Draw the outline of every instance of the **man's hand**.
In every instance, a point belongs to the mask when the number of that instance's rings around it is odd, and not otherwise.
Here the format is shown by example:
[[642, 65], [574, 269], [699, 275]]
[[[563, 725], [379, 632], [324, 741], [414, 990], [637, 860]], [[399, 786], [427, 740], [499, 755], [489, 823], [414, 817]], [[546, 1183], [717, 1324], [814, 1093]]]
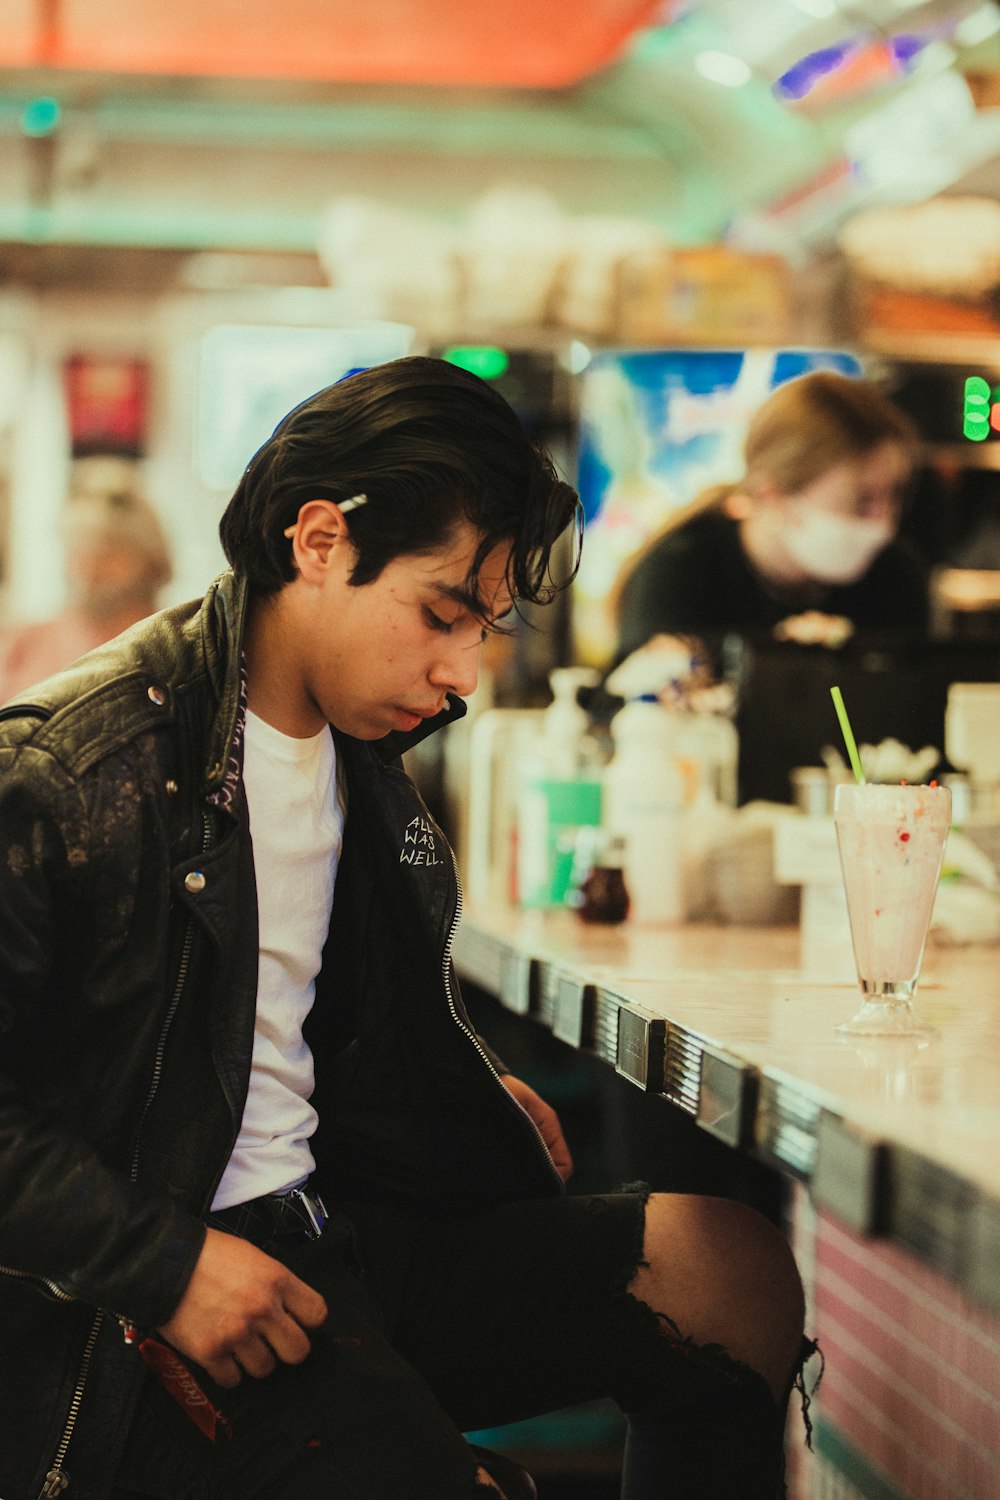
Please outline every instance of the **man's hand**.
[[503, 1074], [500, 1079], [513, 1097], [529, 1116], [538, 1129], [560, 1176], [565, 1183], [573, 1173], [573, 1162], [556, 1113], [529, 1085], [509, 1074]]
[[278, 1363], [298, 1364], [305, 1359], [311, 1346], [307, 1331], [323, 1324], [328, 1311], [323, 1297], [276, 1260], [240, 1238], [209, 1228], [203, 1249], [184, 1294], [172, 1318], [158, 1330], [171, 1345], [203, 1367], [220, 1386], [230, 1389], [239, 1383], [244, 1372], [258, 1378], [271, 1374]]

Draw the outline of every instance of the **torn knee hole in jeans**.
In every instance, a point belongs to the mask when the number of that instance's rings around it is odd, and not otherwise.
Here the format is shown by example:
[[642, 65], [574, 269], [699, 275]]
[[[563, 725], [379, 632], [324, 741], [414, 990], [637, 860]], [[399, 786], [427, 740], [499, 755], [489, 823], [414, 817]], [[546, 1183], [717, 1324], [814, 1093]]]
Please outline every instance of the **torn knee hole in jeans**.
[[[698, 1374], [720, 1384], [716, 1389], [720, 1392], [728, 1388], [735, 1398], [742, 1391], [748, 1399], [765, 1403], [782, 1414], [786, 1409], [793, 1390], [798, 1392], [806, 1444], [811, 1450], [813, 1425], [809, 1412], [812, 1400], [823, 1374], [823, 1356], [816, 1341], [803, 1337], [796, 1364], [789, 1381], [785, 1399], [779, 1409], [764, 1379], [753, 1367], [733, 1356], [724, 1345], [716, 1343], [701, 1344], [682, 1334], [673, 1319], [626, 1292], [624, 1301], [633, 1304], [635, 1318], [649, 1330], [654, 1332], [659, 1351], [669, 1349], [671, 1364], [679, 1358], [686, 1373], [693, 1378]], [[818, 1353], [820, 1361], [819, 1370], [811, 1388], [807, 1388], [805, 1370], [807, 1363]]]
[[[640, 1200], [633, 1237], [627, 1258], [611, 1280], [608, 1289], [616, 1305], [628, 1307], [627, 1318], [638, 1328], [645, 1324], [645, 1329], [669, 1340], [680, 1354], [713, 1368], [735, 1383], [742, 1378], [741, 1371], [757, 1378], [751, 1369], [732, 1358], [722, 1345], [698, 1345], [689, 1337], [682, 1335], [678, 1325], [666, 1314], [655, 1309], [628, 1290], [639, 1268], [648, 1268], [649, 1262], [644, 1258], [646, 1207], [652, 1192], [650, 1185], [642, 1180], [623, 1184], [621, 1192], [634, 1195]], [[607, 1208], [607, 1203], [598, 1197], [591, 1204], [592, 1211], [599, 1212]]]
[[[618, 1272], [611, 1280], [609, 1291], [616, 1297], [628, 1295], [627, 1289], [638, 1269], [648, 1267], [648, 1263], [643, 1257], [645, 1237], [645, 1227], [646, 1205], [653, 1189], [644, 1180], [623, 1184], [621, 1193], [634, 1195], [640, 1200], [633, 1237], [627, 1258]], [[591, 1201], [590, 1208], [593, 1213], [608, 1212], [608, 1205], [605, 1199], [598, 1197]]]
[[[825, 1358], [818, 1342], [803, 1336], [799, 1360], [793, 1376], [791, 1388], [799, 1392], [801, 1413], [806, 1432], [806, 1444], [811, 1450], [813, 1426], [809, 1413], [812, 1400], [822, 1379], [825, 1367]], [[806, 1390], [805, 1365], [817, 1354], [820, 1362], [818, 1372], [810, 1390]]]
[[[762, 1377], [749, 1365], [735, 1358], [724, 1345], [716, 1343], [700, 1344], [682, 1333], [672, 1318], [641, 1300], [628, 1290], [636, 1271], [649, 1263], [643, 1259], [646, 1205], [652, 1189], [643, 1181], [623, 1185], [622, 1191], [636, 1194], [641, 1202], [629, 1257], [609, 1286], [615, 1307], [624, 1315], [634, 1334], [652, 1333], [655, 1339], [646, 1346], [650, 1353], [646, 1378], [652, 1388], [662, 1380], [662, 1362], [659, 1356], [665, 1348], [669, 1348], [672, 1362], [678, 1356], [683, 1363], [680, 1367], [719, 1380], [732, 1391], [761, 1392], [765, 1385]], [[785, 1406], [794, 1389], [799, 1393], [807, 1446], [812, 1447], [812, 1423], [808, 1410], [823, 1373], [823, 1357], [816, 1341], [803, 1337], [796, 1366], [790, 1379]], [[810, 1389], [806, 1386], [805, 1367], [816, 1353], [821, 1361], [818, 1374]], [[766, 1398], [774, 1405], [769, 1390]], [[639, 1347], [638, 1339], [632, 1349]]]

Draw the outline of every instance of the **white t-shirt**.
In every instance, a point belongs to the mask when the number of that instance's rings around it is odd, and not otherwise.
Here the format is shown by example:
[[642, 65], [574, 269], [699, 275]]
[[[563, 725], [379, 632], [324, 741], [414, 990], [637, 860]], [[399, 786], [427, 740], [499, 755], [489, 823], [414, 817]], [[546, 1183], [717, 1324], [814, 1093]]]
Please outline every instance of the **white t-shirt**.
[[245, 731], [243, 779], [247, 796], [257, 884], [259, 923], [258, 989], [251, 1078], [239, 1137], [211, 1207], [227, 1208], [267, 1193], [282, 1192], [303, 1182], [315, 1166], [309, 1142], [318, 1119], [309, 1101], [314, 1087], [313, 1057], [301, 1030], [314, 1001], [316, 979], [329, 926], [344, 820], [337, 785], [335, 744], [329, 728], [308, 739], [290, 738], [248, 711]]

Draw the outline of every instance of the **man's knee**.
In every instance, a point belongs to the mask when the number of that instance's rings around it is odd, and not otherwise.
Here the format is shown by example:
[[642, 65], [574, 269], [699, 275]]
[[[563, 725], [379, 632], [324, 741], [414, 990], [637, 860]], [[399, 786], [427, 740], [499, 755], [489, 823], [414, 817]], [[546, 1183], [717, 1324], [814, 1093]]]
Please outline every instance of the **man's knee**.
[[734, 1356], [761, 1371], [776, 1393], [784, 1386], [799, 1349], [804, 1315], [804, 1300], [798, 1271], [785, 1236], [761, 1214], [744, 1204], [726, 1199], [680, 1194], [656, 1194], [648, 1200], [643, 1260], [629, 1289], [650, 1306], [670, 1317], [683, 1334], [699, 1342], [724, 1344]]

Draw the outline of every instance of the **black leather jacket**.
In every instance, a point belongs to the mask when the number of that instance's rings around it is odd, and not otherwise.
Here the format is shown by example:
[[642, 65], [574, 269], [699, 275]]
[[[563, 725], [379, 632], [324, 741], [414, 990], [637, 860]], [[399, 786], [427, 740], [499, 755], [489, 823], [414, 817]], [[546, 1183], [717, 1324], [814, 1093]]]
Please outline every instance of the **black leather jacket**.
[[[227, 572], [200, 602], [161, 612], [0, 712], [0, 1497], [21, 1500], [68, 1490], [67, 1500], [100, 1500], [113, 1481], [142, 1367], [120, 1324], [152, 1329], [171, 1316], [200, 1253], [206, 1212], [236, 1139], [249, 1080], [258, 968], [255, 870], [234, 734], [240, 720], [240, 651], [246, 590]], [[452, 853], [399, 763], [404, 735], [369, 744], [336, 736], [347, 779], [348, 814], [329, 937], [308, 1032], [316, 1060], [318, 1131], [313, 1143], [321, 1190], [332, 1200], [375, 1195], [457, 1207], [559, 1193], [561, 1184], [536, 1129], [498, 1081], [495, 1064], [465, 1015], [449, 955], [461, 904]], [[465, 712], [455, 699], [440, 721]]]

